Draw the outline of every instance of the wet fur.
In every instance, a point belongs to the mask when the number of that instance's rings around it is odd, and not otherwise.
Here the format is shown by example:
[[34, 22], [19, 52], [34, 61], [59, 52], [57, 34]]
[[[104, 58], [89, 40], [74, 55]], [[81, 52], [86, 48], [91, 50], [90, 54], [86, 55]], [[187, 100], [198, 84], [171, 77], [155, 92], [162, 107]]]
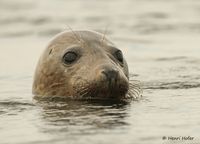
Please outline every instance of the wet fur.
[[[113, 98], [100, 97], [94, 96], [99, 94], [98, 89], [100, 88], [95, 83], [93, 84], [90, 83], [86, 80], [81, 79], [81, 82], [77, 82], [73, 88], [74, 88], [76, 92], [74, 95], [70, 95], [67, 97], [66, 98], [78, 99], [83, 100], [99, 99], [100, 100], [112, 99]], [[141, 86], [140, 82], [135, 80], [129, 80], [128, 92], [118, 100], [131, 100], [140, 98], [142, 93]], [[74, 36], [74, 39], [79, 43], [81, 43], [81, 45], [84, 45], [84, 39], [82, 39], [81, 34], [79, 34], [74, 31], [69, 27]], [[53, 89], [57, 87], [60, 87], [60, 89], [65, 89], [65, 85], [66, 86], [64, 82], [60, 82], [56, 83], [53, 83], [48, 86], [49, 87]], [[102, 39], [99, 39], [99, 43], [103, 45], [103, 43], [105, 39], [107, 30], [106, 29], [103, 35], [102, 34]], [[116, 92], [115, 91], [111, 91], [110, 93], [111, 95]], [[49, 55], [53, 52], [51, 48]], [[51, 96], [51, 98], [56, 97], [60, 97], [56, 95], [57, 96]], [[101, 91], [101, 96], [102, 94], [103, 96], [104, 92]], [[104, 93], [107, 94], [107, 91]], [[38, 97], [37, 95], [34, 97]], [[62, 97], [63, 99], [63, 96], [59, 96]], [[94, 91], [91, 91], [92, 90]]]

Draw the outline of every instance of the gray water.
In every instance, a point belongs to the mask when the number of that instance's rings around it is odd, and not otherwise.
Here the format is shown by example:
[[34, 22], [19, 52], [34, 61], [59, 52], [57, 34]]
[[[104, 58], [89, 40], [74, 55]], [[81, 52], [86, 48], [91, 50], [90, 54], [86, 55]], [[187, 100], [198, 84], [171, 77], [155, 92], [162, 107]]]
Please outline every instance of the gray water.
[[[0, 0], [0, 144], [7, 144], [113, 144], [160, 144], [173, 143], [196, 144], [200, 144], [200, 56], [200, 50], [199, 46], [200, 40], [200, 0], [122, 0], [76, 0], [72, 1], [66, 0]], [[90, 29], [102, 32], [107, 28], [107, 35], [123, 52], [128, 62], [130, 71], [131, 78], [141, 81], [143, 89], [143, 96], [140, 100], [131, 102], [130, 104], [70, 101], [66, 102], [41, 102], [34, 100], [31, 92], [32, 80], [36, 64], [39, 57], [44, 48], [52, 37], [59, 32], [68, 29], [68, 25], [74, 29]], [[186, 136], [193, 137], [193, 140], [173, 140], [169, 137], [184, 137]]]

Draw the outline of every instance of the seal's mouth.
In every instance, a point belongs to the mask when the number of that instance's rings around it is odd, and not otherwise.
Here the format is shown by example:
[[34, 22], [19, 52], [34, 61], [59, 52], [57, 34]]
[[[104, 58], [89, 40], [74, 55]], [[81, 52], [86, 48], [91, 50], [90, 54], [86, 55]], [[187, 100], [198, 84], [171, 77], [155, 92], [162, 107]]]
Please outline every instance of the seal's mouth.
[[125, 98], [126, 95], [128, 91], [128, 84], [127, 86], [123, 85], [111, 85], [109, 82], [108, 86], [102, 89], [100, 88], [98, 89], [96, 94], [97, 94], [98, 97], [100, 97], [112, 99], [120, 99]]
[[108, 82], [109, 83], [99, 84], [94, 84], [86, 85], [80, 89], [77, 90], [77, 93], [75, 97], [77, 97], [83, 99], [112, 99], [116, 100], [125, 99], [129, 89], [129, 85], [124, 85], [120, 84], [120, 85], [115, 84], [111, 84]]

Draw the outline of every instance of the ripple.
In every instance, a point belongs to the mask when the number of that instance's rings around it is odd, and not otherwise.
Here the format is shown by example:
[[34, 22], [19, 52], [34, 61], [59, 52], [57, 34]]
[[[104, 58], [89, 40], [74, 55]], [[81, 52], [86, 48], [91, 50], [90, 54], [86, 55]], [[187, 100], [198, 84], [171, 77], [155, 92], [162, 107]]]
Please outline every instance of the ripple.
[[0, 104], [1, 112], [0, 110], [0, 115], [18, 115], [19, 112], [24, 112], [22, 111], [28, 110], [31, 108], [29, 107], [34, 107], [35, 105], [30, 102], [22, 102], [10, 100], [6, 101], [1, 101]]
[[184, 60], [189, 58], [185, 56], [176, 56], [174, 57], [170, 57], [166, 58], [166, 57], [161, 58], [157, 58], [156, 61], [169, 61], [180, 60]]
[[156, 23], [153, 21], [141, 20], [139, 23], [132, 26], [132, 29], [137, 32], [143, 34], [155, 34], [163, 32], [172, 33], [180, 32], [189, 33], [199, 33], [200, 31], [200, 26], [198, 22], [196, 23], [165, 23], [164, 22], [160, 23]]
[[24, 24], [27, 23], [25, 24], [40, 25], [45, 24], [53, 21], [52, 20], [50, 17], [45, 16], [29, 17], [31, 16], [27, 17], [22, 15], [23, 16], [12, 16], [4, 18], [0, 18], [0, 25], [8, 25], [20, 23]]
[[132, 28], [135, 30], [139, 33], [144, 34], [150, 34], [162, 32], [166, 31], [169, 32], [174, 32], [176, 31], [178, 27], [176, 25], [170, 24], [158, 24], [150, 22], [146, 22], [142, 21], [142, 22], [133, 26]]
[[200, 83], [198, 82], [148, 82], [144, 84], [143, 87], [145, 89], [185, 89], [198, 88], [200, 87]]
[[26, 22], [28, 20], [23, 16], [15, 16], [17, 17], [11, 16], [13, 17], [0, 18], [0, 25], [5, 25], [10, 24], [14, 23], [13, 24]]
[[86, 22], [96, 22], [94, 23], [99, 22], [107, 21], [110, 19], [104, 16], [89, 16], [84, 19]]
[[159, 12], [152, 12], [148, 13], [142, 14], [137, 17], [140, 19], [150, 18], [159, 19], [165, 19], [169, 17], [169, 15], [165, 13]]
[[26, 0], [20, 1], [16, 1], [18, 2], [11, 0], [13, 1], [9, 1], [10, 0], [6, 1], [0, 1], [0, 8], [7, 11], [8, 10], [19, 10], [17, 11], [22, 10], [29, 10], [35, 7], [35, 4], [32, 2], [24, 1]]
[[60, 29], [57, 27], [53, 28], [44, 29], [38, 32], [37, 35], [42, 36], [52, 36], [56, 34], [57, 34], [63, 30], [61, 29]]
[[19, 32], [15, 31], [16, 32], [12, 31], [14, 32], [8, 32], [2, 33], [1, 32], [0, 37], [17, 37], [28, 36], [33, 34], [33, 32], [28, 30], [26, 31], [22, 30], [24, 31], [17, 31]]
[[34, 104], [25, 102], [11, 101], [0, 101], [0, 106], [13, 106], [11, 107], [20, 106], [36, 106]]

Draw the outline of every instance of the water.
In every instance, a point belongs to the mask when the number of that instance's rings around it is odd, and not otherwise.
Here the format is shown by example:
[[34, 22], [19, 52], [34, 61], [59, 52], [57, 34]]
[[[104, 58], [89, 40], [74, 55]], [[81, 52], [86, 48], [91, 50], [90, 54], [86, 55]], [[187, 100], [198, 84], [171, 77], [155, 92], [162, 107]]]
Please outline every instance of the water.
[[[145, 143], [149, 144], [174, 143], [200, 143], [200, 101], [199, 97], [200, 93], [200, 51], [199, 47], [200, 35], [200, 1], [196, 0], [125, 0], [107, 1], [89, 0], [85, 1], [77, 0], [72, 1], [34, 0], [0, 0], [0, 87], [0, 143], [5, 144], [52, 144], [56, 143], [61, 144], [67, 143], [74, 144], [80, 143], [85, 144], [91, 143], [98, 144], [123, 143], [124, 144], [141, 144]], [[38, 58], [51, 37], [61, 31], [68, 29], [68, 25], [74, 29], [92, 29], [102, 32], [107, 28], [108, 32], [107, 34], [122, 50], [128, 62], [131, 75], [131, 78], [140, 80], [143, 85], [143, 97], [138, 101], [134, 101], [129, 104], [90, 102], [77, 102], [73, 101], [65, 102], [39, 102], [32, 99], [31, 87], [33, 74]], [[187, 136], [194, 137], [194, 140], [168, 140], [169, 137], [178, 137]], [[163, 140], [164, 135], [167, 139]]]

